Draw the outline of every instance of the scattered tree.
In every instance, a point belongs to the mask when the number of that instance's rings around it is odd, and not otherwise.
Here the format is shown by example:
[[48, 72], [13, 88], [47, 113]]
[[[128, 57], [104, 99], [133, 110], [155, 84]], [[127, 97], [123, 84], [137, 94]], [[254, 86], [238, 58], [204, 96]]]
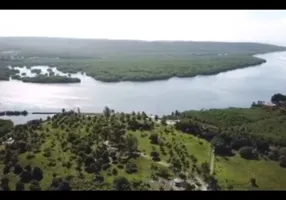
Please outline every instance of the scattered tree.
[[113, 182], [114, 187], [115, 189], [120, 191], [123, 190], [129, 190], [131, 189], [131, 185], [127, 178], [125, 177], [119, 176], [121, 177], [116, 177]]
[[18, 181], [15, 186], [15, 190], [17, 191], [21, 191], [25, 190], [25, 187], [23, 182], [19, 181]]
[[43, 177], [43, 173], [42, 169], [38, 167], [34, 167], [32, 173], [32, 178], [38, 181], [41, 181]]
[[258, 157], [256, 156], [258, 156], [253, 147], [247, 146], [245, 147], [240, 148], [239, 153], [241, 156], [242, 157], [246, 159], [254, 159]]

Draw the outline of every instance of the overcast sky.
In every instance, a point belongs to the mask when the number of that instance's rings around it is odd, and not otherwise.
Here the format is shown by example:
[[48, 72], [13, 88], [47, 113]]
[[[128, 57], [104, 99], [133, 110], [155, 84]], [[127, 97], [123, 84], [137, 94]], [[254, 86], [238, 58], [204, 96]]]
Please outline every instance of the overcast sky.
[[168, 10], [61, 10], [0, 10], [0, 36], [38, 36], [61, 37], [92, 38], [125, 39], [156, 40], [184, 40], [207, 41], [246, 41], [263, 42], [286, 45], [286, 11], [272, 10], [257, 11], [245, 10]]

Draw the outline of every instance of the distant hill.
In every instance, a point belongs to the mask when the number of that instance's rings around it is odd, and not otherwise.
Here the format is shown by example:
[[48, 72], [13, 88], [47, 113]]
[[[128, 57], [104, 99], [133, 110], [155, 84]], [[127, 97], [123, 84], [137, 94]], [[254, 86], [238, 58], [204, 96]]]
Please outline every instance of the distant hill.
[[0, 49], [5, 50], [11, 50], [11, 49], [20, 51], [24, 55], [29, 55], [39, 56], [44, 54], [57, 57], [67, 55], [71, 56], [92, 57], [97, 57], [108, 53], [131, 54], [140, 54], [169, 53], [176, 54], [185, 53], [192, 54], [225, 54], [223, 53], [232, 54], [254, 54], [285, 50], [286, 50], [286, 47], [257, 43], [241, 43], [219, 42], [205, 42], [183, 41], [156, 41], [152, 42], [131, 40], [115, 40], [93, 39], [83, 39], [61, 38], [30, 37], [29, 37], [0, 37]]

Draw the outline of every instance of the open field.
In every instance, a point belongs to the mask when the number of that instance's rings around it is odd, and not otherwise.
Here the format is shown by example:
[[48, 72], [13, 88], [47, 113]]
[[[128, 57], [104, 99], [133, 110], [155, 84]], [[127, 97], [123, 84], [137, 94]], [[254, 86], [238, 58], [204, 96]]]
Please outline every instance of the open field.
[[[237, 154], [234, 156], [226, 159], [222, 157], [218, 157], [218, 161], [215, 162], [215, 175], [217, 178], [221, 187], [227, 190], [233, 187], [233, 190], [285, 190], [286, 186], [286, 169], [280, 167], [278, 163], [274, 161], [261, 159], [259, 160], [246, 160], [242, 158]], [[251, 186], [250, 181], [251, 178], [255, 178], [256, 180], [257, 187]]]

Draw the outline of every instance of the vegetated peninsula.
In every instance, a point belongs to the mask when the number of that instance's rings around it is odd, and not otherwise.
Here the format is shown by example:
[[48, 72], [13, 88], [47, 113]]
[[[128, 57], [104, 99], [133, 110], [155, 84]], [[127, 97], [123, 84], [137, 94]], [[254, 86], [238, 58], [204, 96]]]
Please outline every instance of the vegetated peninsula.
[[285, 95], [277, 94], [271, 98], [272, 103], [260, 101], [252, 104], [251, 108], [235, 108], [180, 112], [176, 111], [167, 116], [147, 116], [144, 112], [118, 113], [106, 107], [101, 115], [89, 116], [71, 111], [64, 111], [45, 120], [34, 120], [22, 125], [15, 125], [7, 120], [0, 120], [1, 145], [0, 156], [1, 188], [5, 190], [166, 190], [277, 190], [286, 188], [286, 178], [281, 175], [285, 173], [286, 161], [285, 115], [286, 111]]
[[4, 67], [8, 65], [17, 66], [24, 66], [47, 65], [51, 67], [56, 66], [60, 71], [68, 73], [84, 72], [88, 75], [98, 80], [107, 82], [130, 81], [147, 81], [165, 79], [173, 77], [190, 77], [198, 75], [207, 75], [216, 74], [220, 72], [261, 64], [266, 60], [254, 57], [252, 55], [263, 53], [286, 50], [286, 47], [256, 43], [239, 43], [217, 42], [194, 42], [162, 41], [148, 42], [144, 41], [112, 40], [80, 39], [28, 37], [1, 37], [0, 42], [1, 47], [0, 54], [0, 66], [2, 80], [8, 80], [10, 75]]
[[39, 75], [35, 77], [24, 77], [20, 79], [24, 82], [35, 83], [78, 83], [82, 81], [78, 78], [76, 78], [61, 76], [57, 75], [51, 76]]

